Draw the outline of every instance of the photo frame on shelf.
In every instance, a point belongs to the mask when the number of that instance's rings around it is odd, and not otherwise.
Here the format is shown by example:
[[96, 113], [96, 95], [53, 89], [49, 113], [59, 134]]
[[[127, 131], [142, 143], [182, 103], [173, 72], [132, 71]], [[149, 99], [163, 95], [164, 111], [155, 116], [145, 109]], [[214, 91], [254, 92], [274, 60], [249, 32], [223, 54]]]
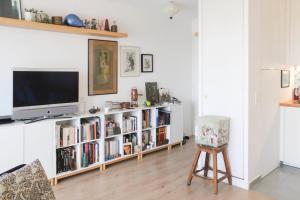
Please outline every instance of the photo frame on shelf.
[[120, 76], [123, 77], [130, 77], [139, 76], [140, 74], [140, 49], [139, 47], [129, 46], [121, 46], [120, 49]]
[[281, 70], [281, 88], [288, 88], [290, 85], [290, 70]]
[[0, 17], [3, 17], [17, 19], [22, 19], [22, 13], [21, 4], [21, 0], [0, 0]]
[[118, 86], [117, 82], [118, 66], [117, 68], [118, 62], [118, 42], [114, 41], [109, 41], [89, 39], [88, 42], [88, 96], [99, 95], [112, 94], [116, 94], [118, 90], [117, 86]]
[[153, 72], [153, 54], [142, 54], [141, 57], [141, 71], [144, 73], [149, 73]]

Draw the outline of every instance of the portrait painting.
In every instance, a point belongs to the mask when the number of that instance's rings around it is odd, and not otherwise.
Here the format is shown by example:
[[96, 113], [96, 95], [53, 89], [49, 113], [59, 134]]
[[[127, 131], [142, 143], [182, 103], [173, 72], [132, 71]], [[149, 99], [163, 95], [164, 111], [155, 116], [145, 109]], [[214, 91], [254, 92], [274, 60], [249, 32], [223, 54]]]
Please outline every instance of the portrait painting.
[[124, 47], [120, 47], [120, 66], [121, 76], [125, 77], [132, 76], [139, 76], [140, 72], [140, 50], [138, 47], [122, 46]]
[[89, 72], [88, 81], [88, 88], [89, 96], [96, 95], [113, 94], [117, 94], [117, 68], [118, 42], [114, 41], [90, 40], [88, 42], [89, 56], [88, 61], [88, 68]]

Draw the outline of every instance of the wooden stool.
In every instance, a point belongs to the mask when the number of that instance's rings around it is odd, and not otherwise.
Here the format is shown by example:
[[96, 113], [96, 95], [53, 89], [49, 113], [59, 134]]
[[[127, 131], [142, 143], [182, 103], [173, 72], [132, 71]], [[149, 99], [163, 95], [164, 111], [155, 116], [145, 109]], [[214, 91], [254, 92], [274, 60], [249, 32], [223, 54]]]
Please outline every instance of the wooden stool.
[[[213, 147], [198, 145], [198, 149], [192, 164], [192, 168], [191, 169], [188, 177], [187, 184], [190, 185], [193, 177], [195, 174], [195, 176], [210, 180], [213, 182], [214, 189], [214, 193], [217, 194], [218, 192], [218, 183], [222, 181], [227, 178], [228, 180], [229, 185], [232, 185], [232, 177], [230, 164], [228, 156], [227, 145], [227, 144], [220, 147]], [[217, 161], [217, 154], [219, 153], [222, 152], [226, 170], [226, 172], [224, 172], [220, 170], [218, 170]], [[198, 170], [197, 169], [198, 161], [202, 152], [206, 153], [205, 161], [205, 165], [202, 169]], [[210, 155], [214, 156], [213, 157], [213, 167], [212, 169], [209, 165], [210, 159]], [[207, 175], [209, 170], [213, 171], [213, 177], [212, 179], [207, 177]], [[196, 174], [202, 171], [204, 171], [204, 176], [200, 176]], [[220, 173], [224, 175], [224, 176], [218, 179], [218, 173]]]

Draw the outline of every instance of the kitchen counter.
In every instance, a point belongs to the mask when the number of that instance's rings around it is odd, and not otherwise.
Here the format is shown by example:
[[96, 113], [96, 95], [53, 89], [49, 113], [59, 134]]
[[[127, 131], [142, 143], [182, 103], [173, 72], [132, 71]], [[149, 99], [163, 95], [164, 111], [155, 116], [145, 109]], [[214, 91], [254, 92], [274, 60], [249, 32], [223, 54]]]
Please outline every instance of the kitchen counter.
[[300, 108], [300, 104], [296, 101], [292, 100], [288, 101], [282, 102], [281, 101], [280, 106], [287, 107], [293, 107]]

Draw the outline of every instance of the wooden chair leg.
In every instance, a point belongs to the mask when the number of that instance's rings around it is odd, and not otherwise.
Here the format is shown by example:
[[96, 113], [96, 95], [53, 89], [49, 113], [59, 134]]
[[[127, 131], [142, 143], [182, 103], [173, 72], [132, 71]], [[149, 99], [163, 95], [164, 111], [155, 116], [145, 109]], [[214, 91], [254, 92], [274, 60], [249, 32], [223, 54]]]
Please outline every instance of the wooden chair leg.
[[196, 153], [195, 157], [192, 164], [191, 170], [190, 170], [187, 182], [187, 185], [190, 185], [195, 171], [197, 167], [198, 161], [201, 154], [201, 150], [199, 147]]
[[215, 151], [213, 151], [213, 181], [214, 193], [217, 194], [218, 192], [218, 171], [217, 156], [217, 152]]
[[222, 152], [224, 160], [225, 167], [226, 171], [226, 175], [227, 175], [229, 185], [232, 185], [232, 179], [231, 168], [228, 155], [228, 151], [226, 147]]
[[207, 151], [206, 154], [205, 160], [204, 173], [204, 177], [207, 177], [209, 168], [210, 156], [210, 155]]

